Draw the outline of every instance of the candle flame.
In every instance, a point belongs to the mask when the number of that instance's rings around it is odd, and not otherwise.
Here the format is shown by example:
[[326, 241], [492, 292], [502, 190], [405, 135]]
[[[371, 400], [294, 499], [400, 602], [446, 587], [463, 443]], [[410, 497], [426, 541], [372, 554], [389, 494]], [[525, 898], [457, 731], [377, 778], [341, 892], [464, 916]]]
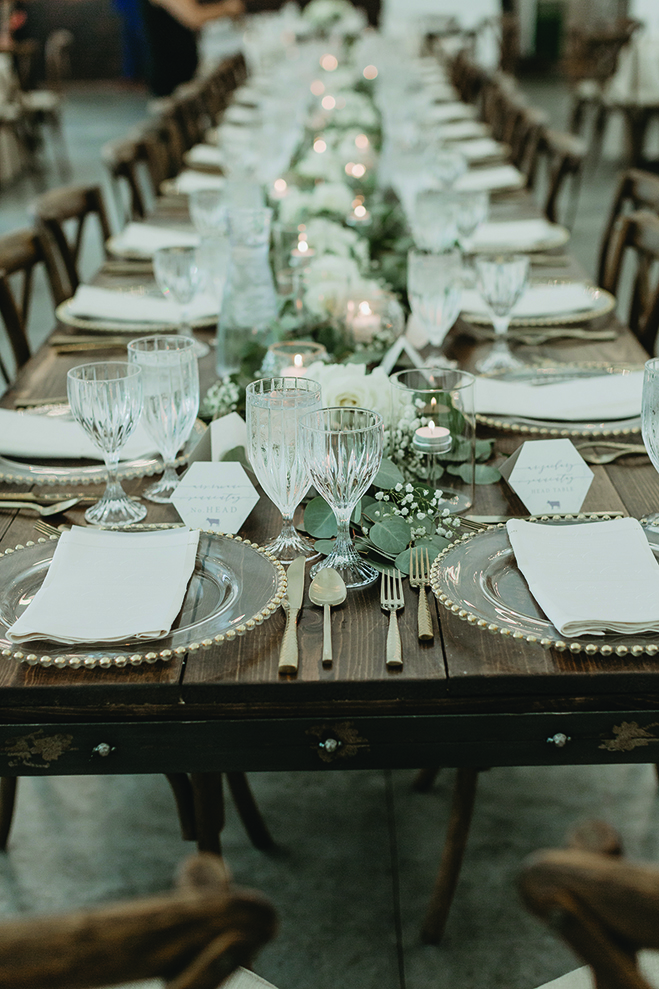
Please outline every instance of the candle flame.
[[359, 304], [359, 310], [362, 315], [372, 315], [372, 310], [368, 301], [364, 301]]
[[299, 368], [303, 366], [303, 355], [298, 353], [294, 355], [293, 362], [295, 367]]
[[429, 428], [431, 432], [434, 432], [436, 427], [435, 428], [435, 424], [433, 420], [429, 420], [428, 425]]

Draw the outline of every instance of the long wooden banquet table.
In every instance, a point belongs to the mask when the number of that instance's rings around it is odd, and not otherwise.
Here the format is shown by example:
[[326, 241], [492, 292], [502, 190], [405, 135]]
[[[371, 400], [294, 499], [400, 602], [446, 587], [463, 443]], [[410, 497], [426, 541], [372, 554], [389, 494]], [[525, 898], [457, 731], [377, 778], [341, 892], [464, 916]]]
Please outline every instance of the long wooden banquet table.
[[[212, 648], [174, 655], [170, 661], [122, 668], [56, 668], [0, 657], [0, 776], [147, 773], [211, 774], [235, 771], [319, 770], [441, 766], [467, 767], [659, 761], [659, 655], [587, 655], [549, 649], [475, 627], [433, 603], [434, 641], [426, 644], [417, 639], [417, 593], [405, 582], [405, 609], [399, 613], [404, 663], [401, 670], [385, 667], [387, 616], [379, 607], [379, 586], [349, 593], [344, 605], [333, 610], [334, 665], [322, 667], [322, 611], [305, 600], [299, 623], [300, 668], [296, 676], [280, 676], [277, 661], [286, 618], [282, 609], [244, 636]], [[638, 517], [659, 508], [659, 477], [643, 454], [595, 470], [583, 511], [619, 511]], [[603, 342], [564, 341], [518, 349], [517, 353], [549, 362], [643, 362], [646, 354], [613, 314], [593, 325], [616, 328], [617, 338]], [[1, 404], [64, 395], [67, 369], [87, 359], [84, 354], [58, 354], [46, 343], [27, 365]], [[0, 548], [4, 551], [38, 538], [31, 514], [0, 511]], [[509, 489], [504, 484], [477, 487], [476, 513], [527, 514]], [[278, 515], [263, 494], [240, 535], [261, 544], [276, 530]], [[460, 321], [451, 334], [450, 349], [468, 369], [482, 350]], [[524, 437], [501, 433], [496, 436], [496, 463], [515, 450]], [[576, 265], [562, 267], [535, 269], [538, 278], [583, 276]], [[173, 507], [149, 504], [148, 523], [179, 519]], [[212, 353], [201, 362], [202, 391], [213, 381]], [[84, 524], [81, 506], [67, 512], [67, 522]], [[515, 215], [529, 211], [526, 195], [517, 195]], [[91, 359], [118, 358], [118, 350], [95, 351]], [[147, 481], [128, 481], [129, 493], [138, 494]], [[510, 216], [512, 201], [502, 202], [501, 215]]]

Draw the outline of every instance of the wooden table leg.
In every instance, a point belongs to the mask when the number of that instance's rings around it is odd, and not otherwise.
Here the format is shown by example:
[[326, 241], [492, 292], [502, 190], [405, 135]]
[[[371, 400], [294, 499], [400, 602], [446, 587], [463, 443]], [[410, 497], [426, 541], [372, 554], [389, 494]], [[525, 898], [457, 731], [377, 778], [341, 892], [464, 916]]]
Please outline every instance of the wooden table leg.
[[429, 792], [441, 768], [441, 767], [434, 766], [419, 769], [414, 779], [412, 786], [416, 792], [424, 793]]
[[473, 809], [479, 770], [469, 767], [457, 769], [457, 773], [450, 816], [442, 858], [426, 916], [421, 931], [422, 940], [426, 943], [438, 944], [442, 938], [458, 879], [466, 846]]
[[224, 810], [222, 786], [222, 773], [192, 773], [190, 779], [193, 795], [197, 845], [199, 851], [208, 851], [221, 855], [220, 835], [224, 824]]
[[184, 773], [169, 773], [166, 777], [172, 789], [176, 803], [183, 840], [194, 841], [197, 837], [196, 830], [194, 796], [192, 787], [189, 777]]
[[227, 772], [226, 775], [233, 799], [244, 827], [254, 847], [265, 851], [274, 848], [275, 844], [264, 821], [251, 791], [247, 777], [243, 772]]

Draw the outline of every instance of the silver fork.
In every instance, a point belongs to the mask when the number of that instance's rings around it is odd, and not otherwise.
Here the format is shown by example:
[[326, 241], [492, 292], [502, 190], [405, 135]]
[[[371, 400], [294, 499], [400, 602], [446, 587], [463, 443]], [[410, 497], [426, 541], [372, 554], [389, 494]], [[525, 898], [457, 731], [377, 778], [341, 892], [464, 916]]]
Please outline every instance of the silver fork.
[[430, 568], [428, 548], [413, 547], [411, 553], [410, 586], [419, 588], [418, 611], [417, 615], [418, 635], [419, 640], [432, 640], [434, 636], [430, 611], [427, 599], [426, 588], [429, 584], [429, 572]]
[[41, 519], [37, 519], [33, 524], [34, 528], [43, 535], [48, 536], [55, 536], [59, 537], [61, 534], [61, 530], [47, 522], [46, 522]]
[[404, 607], [404, 600], [402, 586], [402, 574], [397, 569], [392, 572], [383, 572], [381, 586], [381, 608], [389, 613], [389, 623], [386, 648], [386, 665], [391, 668], [401, 668], [403, 664], [401, 643], [396, 612]]

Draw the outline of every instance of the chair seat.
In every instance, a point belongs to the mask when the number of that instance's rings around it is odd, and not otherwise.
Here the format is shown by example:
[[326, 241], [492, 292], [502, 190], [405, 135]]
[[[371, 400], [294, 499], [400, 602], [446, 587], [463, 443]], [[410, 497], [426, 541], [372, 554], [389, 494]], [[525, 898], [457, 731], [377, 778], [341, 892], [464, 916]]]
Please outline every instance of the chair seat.
[[[222, 984], [222, 989], [277, 989], [273, 985], [249, 970], [239, 967]], [[120, 986], [106, 987], [106, 989], [164, 989], [165, 983], [159, 979], [151, 979], [137, 982], [125, 983]], [[591, 989], [588, 985], [584, 984], [584, 989]], [[572, 987], [566, 987], [566, 989], [572, 989]]]
[[[583, 966], [545, 984], [537, 989], [594, 989], [595, 984], [592, 971], [589, 966]], [[642, 973], [652, 985], [659, 987], [659, 952], [653, 951], [641, 951], [639, 955], [639, 967]], [[226, 986], [231, 985], [231, 980], [227, 980]], [[231, 989], [242, 989], [241, 985]]]
[[56, 91], [43, 89], [45, 90], [33, 90], [23, 93], [21, 97], [22, 104], [24, 108], [30, 111], [38, 111], [45, 112], [52, 111], [60, 107], [61, 103], [61, 96]]
[[575, 86], [575, 93], [578, 98], [589, 100], [595, 100], [600, 98], [602, 94], [602, 87], [601, 83], [593, 79], [583, 79]]

